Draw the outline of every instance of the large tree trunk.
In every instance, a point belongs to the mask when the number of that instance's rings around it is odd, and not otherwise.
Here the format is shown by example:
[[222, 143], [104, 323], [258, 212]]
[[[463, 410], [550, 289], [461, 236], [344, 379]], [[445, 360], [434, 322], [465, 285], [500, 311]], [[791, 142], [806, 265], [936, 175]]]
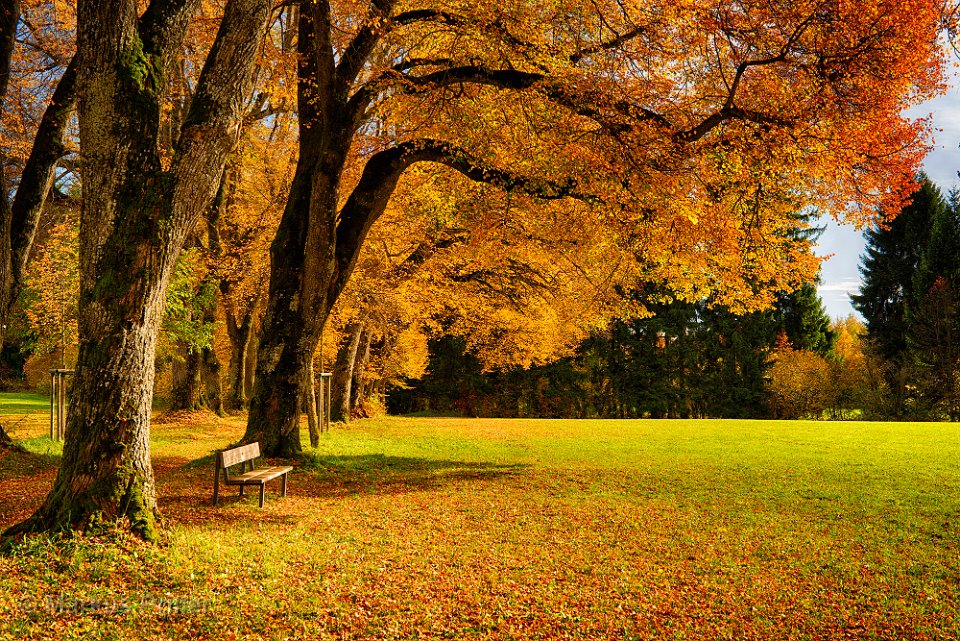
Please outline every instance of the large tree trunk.
[[275, 238], [271, 246], [271, 273], [267, 305], [258, 347], [257, 368], [244, 442], [259, 441], [263, 453], [269, 456], [294, 456], [302, 451], [299, 429], [299, 406], [307, 361], [314, 352], [323, 326], [335, 299], [329, 296], [329, 285], [335, 274], [334, 242], [339, 181], [350, 145], [350, 136], [344, 133], [346, 125], [343, 105], [333, 101], [334, 63], [332, 44], [329, 38], [330, 8], [327, 2], [301, 6], [298, 45], [300, 54], [298, 96], [300, 131], [300, 154], [285, 209]]
[[351, 417], [351, 397], [354, 369], [364, 327], [359, 323], [353, 323], [347, 327], [347, 335], [338, 352], [333, 372], [333, 377], [331, 385], [331, 420], [348, 422]]
[[163, 69], [179, 47], [198, 0], [176, 3], [154, 0], [140, 19], [131, 0], [79, 0], [78, 35], [81, 158], [84, 183], [80, 238], [80, 347], [67, 422], [62, 463], [50, 494], [35, 515], [9, 532], [121, 525], [148, 539], [155, 539], [157, 510], [149, 442], [155, 347], [168, 281], [185, 238], [215, 195], [226, 158], [234, 143], [241, 101], [251, 87], [256, 53], [265, 31], [271, 3], [264, 0], [229, 0], [218, 36], [203, 70], [169, 170], [163, 171], [158, 147]]
[[[317, 169], [317, 158], [345, 157], [347, 147], [336, 152], [324, 153], [320, 141], [315, 141], [316, 131], [301, 131], [301, 157], [278, 233], [271, 247], [271, 276], [266, 311], [259, 337], [256, 374], [244, 442], [260, 441], [262, 452], [269, 456], [294, 456], [301, 452], [299, 428], [299, 402], [302, 396], [303, 372], [309, 356], [315, 352], [321, 331], [335, 300], [328, 292], [335, 273], [332, 251], [335, 225], [337, 168]], [[305, 153], [307, 148], [320, 149], [314, 153]]]

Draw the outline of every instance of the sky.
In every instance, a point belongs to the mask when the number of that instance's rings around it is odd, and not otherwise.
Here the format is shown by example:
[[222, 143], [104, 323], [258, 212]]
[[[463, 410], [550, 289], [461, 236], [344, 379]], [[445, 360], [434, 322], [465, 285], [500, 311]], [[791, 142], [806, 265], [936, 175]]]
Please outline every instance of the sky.
[[[864, 248], [864, 238], [850, 225], [839, 225], [831, 220], [826, 222], [827, 228], [820, 240], [816, 253], [821, 256], [834, 255], [823, 262], [819, 291], [828, 315], [834, 318], [843, 318], [855, 313], [849, 301], [849, 294], [858, 292], [860, 282], [860, 275], [857, 267]], [[957, 174], [960, 169], [960, 78], [955, 73], [946, 94], [907, 112], [918, 117], [932, 115], [934, 132], [933, 148], [924, 162], [924, 170], [933, 182], [938, 185], [945, 195], [951, 188], [960, 186]]]

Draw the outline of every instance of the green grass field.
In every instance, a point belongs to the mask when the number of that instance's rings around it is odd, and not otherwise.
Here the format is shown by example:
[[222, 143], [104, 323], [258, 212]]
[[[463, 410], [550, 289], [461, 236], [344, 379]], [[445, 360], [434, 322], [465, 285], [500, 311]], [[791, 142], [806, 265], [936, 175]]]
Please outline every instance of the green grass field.
[[[52, 543], [39, 537], [18, 544], [0, 559], [0, 638], [106, 638], [554, 639], [952, 639], [960, 637], [960, 431], [955, 425], [752, 421], [591, 421], [388, 418], [336, 428], [294, 471], [286, 500], [270, 487], [266, 509], [236, 498], [233, 487], [224, 506], [212, 508], [212, 450], [238, 440], [243, 422], [153, 426], [154, 457], [160, 506], [167, 521], [167, 543], [150, 547], [120, 536]], [[32, 454], [0, 453], [0, 526], [29, 515], [53, 481], [58, 450], [45, 441], [40, 423], [12, 434], [27, 441]]]
[[28, 393], [0, 393], [0, 416], [16, 415], [21, 414], [45, 413], [49, 412], [50, 406], [50, 397], [47, 395]]

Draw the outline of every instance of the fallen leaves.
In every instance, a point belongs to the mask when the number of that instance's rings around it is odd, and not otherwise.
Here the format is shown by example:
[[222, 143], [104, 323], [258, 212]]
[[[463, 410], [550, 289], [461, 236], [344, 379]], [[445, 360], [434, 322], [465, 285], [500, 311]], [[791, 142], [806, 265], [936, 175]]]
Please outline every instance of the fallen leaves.
[[[286, 500], [268, 492], [266, 508], [234, 498], [216, 509], [210, 505], [212, 462], [201, 457], [235, 439], [242, 426], [229, 420], [215, 424], [158, 426], [154, 433], [159, 504], [168, 523], [166, 544], [151, 547], [127, 538], [27, 539], [0, 559], [0, 633], [20, 638], [84, 638], [111, 634], [118, 638], [337, 639], [481, 638], [490, 639], [739, 639], [952, 638], [960, 627], [957, 603], [959, 536], [943, 525], [960, 504], [960, 487], [937, 480], [960, 461], [960, 450], [944, 432], [902, 425], [904, 444], [885, 446], [887, 426], [718, 421], [467, 421], [448, 419], [391, 419], [362, 422], [331, 435], [292, 475]], [[52, 483], [52, 465], [25, 476], [5, 458], [0, 460], [0, 502], [15, 490], [22, 505], [35, 507]], [[127, 609], [20, 608], [22, 598], [39, 605], [64, 601], [128, 604]], [[861, 445], [827, 448], [854, 428]], [[14, 520], [4, 508], [3, 525]], [[166, 606], [202, 603], [202, 608]]]

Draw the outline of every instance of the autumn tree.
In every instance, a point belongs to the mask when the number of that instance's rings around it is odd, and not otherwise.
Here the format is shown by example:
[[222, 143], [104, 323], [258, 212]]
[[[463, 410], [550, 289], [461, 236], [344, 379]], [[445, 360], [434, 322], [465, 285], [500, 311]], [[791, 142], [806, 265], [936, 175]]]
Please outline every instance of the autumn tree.
[[333, 372], [333, 417], [346, 419], [371, 387], [383, 388], [420, 375], [426, 362], [428, 341], [445, 334], [463, 337], [466, 346], [489, 370], [545, 363], [572, 352], [577, 343], [624, 304], [614, 290], [623, 281], [630, 256], [605, 242], [608, 231], [600, 210], [577, 212], [574, 202], [530, 212], [531, 204], [484, 185], [478, 185], [457, 176], [437, 176], [416, 167], [406, 174], [384, 214], [374, 225], [358, 259], [357, 267], [328, 323], [328, 329], [342, 328], [343, 337]]
[[262, 308], [269, 272], [269, 245], [281, 213], [292, 174], [289, 152], [294, 145], [291, 114], [274, 114], [267, 120], [261, 119], [247, 125], [236, 153], [225, 173], [221, 191], [207, 217], [206, 248], [211, 276], [216, 280], [230, 348], [227, 370], [227, 387], [224, 403], [228, 409], [239, 410], [246, 408], [252, 385], [249, 375], [253, 370], [258, 310]]
[[25, 311], [38, 340], [36, 350], [45, 353], [60, 351], [60, 365], [64, 365], [66, 348], [75, 346], [77, 339], [77, 309], [76, 294], [79, 288], [77, 268], [77, 233], [75, 221], [67, 220], [52, 227], [45, 243], [31, 264], [32, 268], [26, 275], [25, 286], [30, 292], [32, 301]]
[[828, 361], [815, 352], [807, 350], [795, 350], [786, 344], [781, 344], [772, 356], [772, 365], [768, 374], [773, 407], [778, 418], [821, 418], [824, 412], [835, 404], [835, 390], [832, 384], [831, 370]]
[[[492, 5], [456, 2], [415, 6], [391, 0], [366, 3], [317, 2], [300, 6], [298, 47], [300, 154], [290, 194], [272, 250], [270, 289], [246, 440], [260, 440], [271, 454], [293, 454], [300, 450], [297, 416], [303, 367], [325, 321], [350, 276], [368, 231], [384, 210], [402, 174], [415, 163], [430, 163], [541, 201], [573, 197], [607, 208], [610, 225], [641, 256], [644, 274], [675, 285], [680, 296], [695, 301], [711, 295], [733, 307], [769, 305], [775, 292], [794, 287], [816, 270], [803, 243], [785, 239], [791, 213], [811, 204], [855, 217], [871, 215], [873, 204], [901, 199], [923, 152], [924, 124], [907, 121], [901, 111], [941, 89], [943, 56], [935, 41], [947, 4], [928, 0], [856, 2], [655, 2]], [[343, 180], [349, 163], [361, 163], [353, 181]], [[754, 286], [773, 281], [773, 290]]]
[[156, 506], [149, 440], [155, 349], [166, 290], [184, 239], [214, 198], [226, 161], [235, 143], [244, 101], [250, 93], [258, 51], [266, 30], [272, 4], [261, 0], [229, 0], [170, 154], [166, 161], [161, 146], [165, 71], [174, 64], [198, 4], [197, 0], [152, 0], [141, 16], [134, 0], [81, 0], [77, 7], [77, 80], [81, 167], [83, 183], [80, 234], [80, 346], [69, 410], [62, 463], [50, 494], [32, 518], [12, 528], [9, 533], [127, 523], [131, 530], [148, 539], [156, 535]]
[[[0, 200], [0, 345], [2, 345], [11, 309], [18, 297], [24, 282], [25, 269], [43, 208], [55, 178], [58, 163], [68, 150], [65, 139], [74, 105], [77, 68], [68, 44], [70, 33], [69, 14], [62, 23], [50, 15], [53, 10], [45, 4], [12, 0], [0, 4], [0, 115], [3, 121], [2, 142], [0, 146], [0, 180], [4, 190]], [[35, 20], [27, 22], [22, 19], [24, 10]], [[60, 12], [70, 14], [66, 5]]]

